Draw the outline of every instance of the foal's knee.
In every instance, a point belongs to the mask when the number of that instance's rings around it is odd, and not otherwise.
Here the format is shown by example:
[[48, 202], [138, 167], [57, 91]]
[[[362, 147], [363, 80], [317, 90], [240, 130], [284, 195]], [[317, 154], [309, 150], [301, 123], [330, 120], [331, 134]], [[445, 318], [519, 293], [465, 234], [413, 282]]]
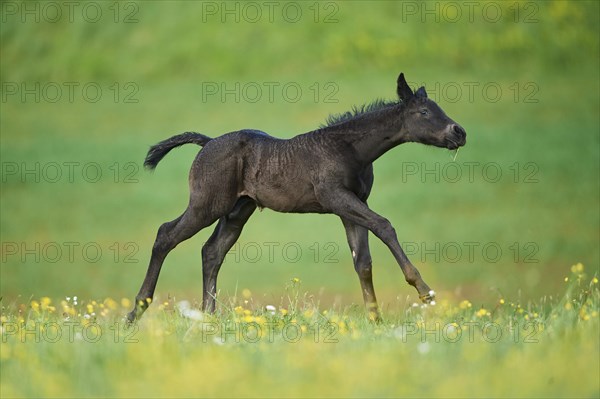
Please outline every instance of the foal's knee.
[[394, 228], [390, 222], [386, 219], [382, 219], [377, 222], [376, 227], [376, 231], [378, 236], [384, 240], [391, 239], [396, 239], [396, 232]]
[[364, 279], [368, 279], [372, 278], [372, 270], [369, 266], [368, 268], [364, 267], [366, 268], [356, 268], [356, 271], [358, 276], [361, 280]]
[[357, 258], [355, 265], [355, 270], [358, 275], [360, 279], [368, 279], [372, 278], [372, 261], [370, 255], [362, 258]]

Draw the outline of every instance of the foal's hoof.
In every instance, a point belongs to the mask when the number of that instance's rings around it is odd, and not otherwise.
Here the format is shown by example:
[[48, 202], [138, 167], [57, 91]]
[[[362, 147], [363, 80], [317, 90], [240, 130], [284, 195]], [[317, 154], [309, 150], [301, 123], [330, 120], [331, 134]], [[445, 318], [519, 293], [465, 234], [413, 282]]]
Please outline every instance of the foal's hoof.
[[429, 290], [429, 292], [428, 293], [424, 295], [420, 295], [420, 298], [423, 303], [427, 304], [432, 305], [432, 306], [436, 304], [435, 299], [435, 293], [433, 290]]
[[128, 327], [135, 323], [136, 321], [136, 316], [135, 311], [129, 312], [125, 319], [125, 326]]
[[369, 322], [374, 324], [378, 325], [383, 323], [383, 320], [379, 312], [378, 311], [376, 312], [369, 312], [368, 317]]

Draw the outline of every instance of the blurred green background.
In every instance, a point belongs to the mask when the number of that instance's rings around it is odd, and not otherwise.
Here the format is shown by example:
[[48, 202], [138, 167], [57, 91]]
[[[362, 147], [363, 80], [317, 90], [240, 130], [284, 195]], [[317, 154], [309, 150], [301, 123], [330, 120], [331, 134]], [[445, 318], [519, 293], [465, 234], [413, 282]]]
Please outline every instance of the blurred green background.
[[[477, 304], [495, 300], [499, 294], [528, 299], [559, 292], [559, 283], [571, 264], [582, 261], [592, 273], [599, 268], [599, 2], [367, 2], [245, 3], [152, 1], [80, 3], [71, 10], [59, 1], [60, 13], [45, 3], [2, 2], [1, 34], [1, 228], [2, 254], [0, 292], [4, 299], [29, 296], [134, 297], [143, 278], [158, 225], [179, 216], [188, 203], [188, 170], [198, 148], [192, 145], [173, 151], [152, 174], [140, 167], [149, 145], [189, 129], [213, 136], [244, 128], [257, 128], [279, 137], [289, 137], [317, 128], [329, 115], [378, 98], [394, 99], [396, 77], [402, 70], [413, 87], [425, 85], [433, 99], [468, 132], [468, 141], [454, 163], [447, 151], [408, 143], [391, 151], [375, 163], [375, 184], [369, 205], [392, 222], [411, 257], [428, 283], [443, 296], [465, 297]], [[245, 228], [235, 253], [227, 257], [219, 278], [222, 299], [248, 288], [256, 301], [277, 302], [292, 277], [301, 278], [303, 290], [326, 306], [363, 303], [340, 221], [332, 215], [285, 215], [266, 210], [256, 213]], [[213, 230], [207, 228], [169, 254], [156, 290], [159, 296], [201, 300], [201, 247]], [[390, 308], [416, 298], [384, 244], [371, 237], [375, 284], [382, 306]]]

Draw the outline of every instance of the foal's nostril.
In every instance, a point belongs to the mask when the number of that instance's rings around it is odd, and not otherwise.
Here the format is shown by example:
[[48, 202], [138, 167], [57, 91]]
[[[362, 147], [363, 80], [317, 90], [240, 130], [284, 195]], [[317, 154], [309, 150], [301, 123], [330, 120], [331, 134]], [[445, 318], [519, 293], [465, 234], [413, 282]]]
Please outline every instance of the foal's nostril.
[[460, 126], [458, 125], [454, 125], [453, 129], [457, 136], [461, 138], [465, 138], [466, 137], [466, 133], [464, 129]]

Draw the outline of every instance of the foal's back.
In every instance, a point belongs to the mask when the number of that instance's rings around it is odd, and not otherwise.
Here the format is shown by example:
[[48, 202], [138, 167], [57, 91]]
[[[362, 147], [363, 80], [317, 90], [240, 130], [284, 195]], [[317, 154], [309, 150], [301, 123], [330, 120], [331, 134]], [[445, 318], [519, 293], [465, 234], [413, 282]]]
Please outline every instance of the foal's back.
[[242, 130], [223, 135], [212, 140], [198, 153], [190, 172], [190, 185], [191, 199], [199, 195], [212, 195], [215, 201], [230, 202], [245, 195], [251, 198], [260, 206], [283, 212], [324, 212], [315, 196], [314, 184], [316, 175], [320, 170], [314, 148], [309, 143], [309, 137], [297, 136], [291, 139], [279, 139], [257, 130]]

